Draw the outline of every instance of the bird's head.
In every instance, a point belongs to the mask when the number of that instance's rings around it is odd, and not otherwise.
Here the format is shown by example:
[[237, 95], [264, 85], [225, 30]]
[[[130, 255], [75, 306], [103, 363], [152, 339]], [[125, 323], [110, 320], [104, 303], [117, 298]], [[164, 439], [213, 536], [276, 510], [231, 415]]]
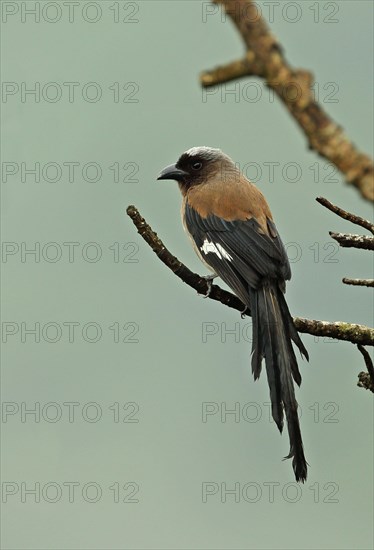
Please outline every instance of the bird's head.
[[198, 147], [194, 147], [183, 153], [175, 164], [170, 165], [163, 169], [157, 179], [160, 180], [165, 180], [169, 179], [177, 181], [183, 194], [190, 188], [205, 183], [215, 177], [222, 178], [234, 173], [239, 172], [231, 159], [219, 149], [202, 146]]

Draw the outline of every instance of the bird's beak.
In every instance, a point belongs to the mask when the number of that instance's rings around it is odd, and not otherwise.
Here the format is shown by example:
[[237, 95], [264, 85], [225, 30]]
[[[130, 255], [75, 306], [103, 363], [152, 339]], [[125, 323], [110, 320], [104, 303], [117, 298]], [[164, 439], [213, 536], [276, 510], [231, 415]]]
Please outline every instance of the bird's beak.
[[184, 171], [178, 168], [177, 168], [175, 164], [172, 164], [163, 169], [159, 176], [158, 175], [157, 180], [174, 180], [179, 181], [184, 179], [188, 174]]

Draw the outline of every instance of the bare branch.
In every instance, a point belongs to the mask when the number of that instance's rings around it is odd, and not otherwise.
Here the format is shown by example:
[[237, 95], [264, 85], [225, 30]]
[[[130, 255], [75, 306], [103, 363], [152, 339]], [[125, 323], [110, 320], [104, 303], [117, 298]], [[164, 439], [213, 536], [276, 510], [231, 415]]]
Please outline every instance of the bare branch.
[[[330, 236], [339, 242], [342, 247], [351, 247], [365, 249], [374, 250], [374, 238], [370, 236], [366, 236], [329, 232]], [[322, 197], [317, 197], [316, 200], [322, 205], [339, 216], [355, 224], [365, 228], [374, 233], [374, 224], [367, 220], [344, 210], [328, 201], [328, 200]], [[343, 278], [342, 282], [349, 285], [374, 287], [374, 279], [357, 279]]]
[[264, 79], [268, 87], [272, 88], [302, 129], [309, 143], [309, 147], [332, 163], [345, 175], [346, 181], [358, 188], [364, 198], [374, 202], [374, 167], [372, 159], [358, 150], [343, 132], [342, 128], [331, 119], [315, 99], [313, 91], [313, 76], [309, 71], [292, 69], [286, 60], [280, 45], [273, 35], [253, 0], [212, 0], [218, 4], [222, 4], [241, 35], [245, 44], [247, 53], [245, 58], [214, 70], [201, 74], [201, 85], [206, 86], [217, 85], [240, 77], [256, 75]]
[[[208, 293], [209, 289], [209, 285], [206, 279], [193, 272], [188, 268], [174, 256], [168, 250], [163, 243], [141, 215], [135, 206], [131, 205], [127, 209], [127, 213], [132, 220], [139, 233], [156, 254], [163, 263], [177, 275], [180, 279], [199, 293], [204, 295]], [[216, 285], [212, 285], [209, 298], [218, 301], [227, 306], [242, 312], [246, 306], [234, 295], [228, 292]]]
[[348, 285], [359, 286], [374, 287], [374, 279], [357, 279], [343, 278], [342, 281], [343, 283]]
[[[207, 281], [203, 278], [189, 270], [186, 266], [170, 253], [161, 240], [141, 215], [135, 206], [132, 205], [127, 207], [127, 213], [132, 220], [139, 233], [164, 264], [176, 274], [181, 280], [201, 294], [206, 294], [209, 288]], [[358, 344], [367, 345], [374, 345], [374, 329], [362, 325], [339, 322], [332, 323], [324, 321], [312, 320], [296, 317], [294, 320], [295, 327], [299, 332], [311, 334], [315, 336], [329, 337]], [[213, 285], [208, 298], [218, 301], [227, 306], [237, 310], [242, 313], [246, 307], [235, 295], [222, 289], [217, 285]], [[245, 310], [245, 314], [250, 315], [249, 310]]]
[[366, 389], [368, 389], [374, 393], [374, 368], [372, 360], [367, 350], [361, 345], [357, 345], [357, 347], [362, 354], [364, 358], [365, 364], [367, 368], [367, 372], [359, 372], [359, 381], [357, 385]]
[[201, 73], [200, 80], [203, 87], [210, 87], [250, 75], [259, 76], [262, 69], [262, 65], [256, 62], [256, 56], [252, 51], [248, 50], [245, 58], [235, 61], [223, 66], [216, 67], [215, 69]]
[[374, 237], [368, 236], [330, 232], [329, 233], [331, 237], [337, 241], [342, 247], [350, 247], [369, 250], [374, 250]]
[[360, 351], [364, 358], [366, 367], [371, 379], [371, 380], [374, 385], [374, 368], [372, 360], [368, 351], [361, 345], [357, 345], [358, 350]]
[[357, 386], [363, 388], [368, 389], [372, 392], [374, 393], [374, 385], [371, 380], [370, 375], [366, 372], [360, 372], [358, 376], [359, 382], [358, 380]]
[[317, 336], [333, 338], [338, 340], [347, 341], [358, 344], [367, 345], [374, 345], [374, 329], [363, 325], [344, 322], [331, 322], [316, 320], [312, 320], [296, 317], [294, 321], [295, 326], [299, 332], [311, 334]]
[[322, 205], [342, 218], [362, 227], [366, 228], [374, 234], [374, 224], [369, 221], [354, 214], [348, 212], [337, 206], [333, 204], [324, 197], [317, 197], [316, 200], [318, 202]]

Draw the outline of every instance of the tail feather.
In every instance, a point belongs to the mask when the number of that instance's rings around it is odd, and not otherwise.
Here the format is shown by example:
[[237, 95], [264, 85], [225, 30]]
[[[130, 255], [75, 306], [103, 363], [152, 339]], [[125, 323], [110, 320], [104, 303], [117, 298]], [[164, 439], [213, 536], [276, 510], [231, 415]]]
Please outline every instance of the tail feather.
[[297, 346], [302, 356], [304, 356], [309, 362], [309, 355], [295, 327], [293, 322], [292, 317], [289, 311], [288, 306], [283, 293], [279, 289], [278, 294], [279, 302], [282, 312], [283, 319], [287, 320], [287, 326], [289, 333], [290, 337]]
[[288, 348], [291, 371], [294, 380], [297, 384], [299, 387], [301, 384], [302, 379], [298, 366], [297, 361], [294, 350], [292, 345], [291, 338], [290, 334], [288, 332], [287, 344]]
[[304, 482], [307, 476], [307, 463], [305, 457], [297, 409], [298, 405], [295, 396], [293, 380], [300, 386], [301, 378], [291, 340], [295, 342], [304, 356], [308, 359], [308, 354], [295, 328], [285, 300], [283, 294], [275, 282], [267, 281], [262, 287], [250, 290], [250, 295], [253, 325], [252, 368], [255, 379], [260, 375], [262, 358], [265, 357], [265, 361], [272, 408], [272, 416], [280, 431], [283, 427], [283, 408], [285, 412], [290, 443], [290, 452], [286, 458], [291, 458], [296, 480]]
[[252, 371], [255, 381], [259, 378], [261, 371], [262, 362], [263, 354], [263, 347], [261, 334], [259, 330], [258, 313], [257, 300], [251, 300], [252, 308], [251, 307], [252, 324], [253, 328], [252, 335], [252, 359], [251, 363], [252, 367]]
[[260, 330], [262, 334], [262, 341], [264, 346], [263, 350], [270, 393], [272, 412], [273, 418], [277, 425], [280, 432], [283, 430], [283, 416], [282, 393], [280, 370], [278, 367], [278, 356], [276, 327], [274, 323], [269, 321], [272, 317], [269, 309], [270, 305], [267, 299], [266, 288], [259, 289], [260, 296], [259, 305], [259, 320]]

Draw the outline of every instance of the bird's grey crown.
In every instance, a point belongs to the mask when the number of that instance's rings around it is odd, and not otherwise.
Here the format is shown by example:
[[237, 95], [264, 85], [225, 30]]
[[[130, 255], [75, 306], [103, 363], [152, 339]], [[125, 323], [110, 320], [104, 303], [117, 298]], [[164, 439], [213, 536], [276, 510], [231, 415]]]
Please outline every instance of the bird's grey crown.
[[211, 160], [217, 160], [221, 158], [225, 155], [221, 150], [205, 146], [199, 146], [188, 149], [185, 154], [190, 157], [195, 157], [199, 156], [208, 161]]
[[177, 166], [183, 166], [185, 163], [195, 159], [202, 161], [206, 161], [208, 163], [218, 161], [227, 161], [232, 163], [232, 160], [227, 155], [217, 148], [213, 148], [205, 146], [192, 147], [181, 155], [177, 162]]

